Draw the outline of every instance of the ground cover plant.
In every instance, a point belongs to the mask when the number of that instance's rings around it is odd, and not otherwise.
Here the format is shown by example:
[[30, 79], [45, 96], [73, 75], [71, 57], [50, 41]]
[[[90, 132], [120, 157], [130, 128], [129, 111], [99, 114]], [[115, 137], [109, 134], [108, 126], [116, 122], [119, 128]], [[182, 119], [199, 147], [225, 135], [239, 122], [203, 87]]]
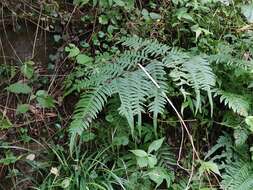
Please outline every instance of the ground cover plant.
[[0, 144], [0, 189], [77, 190], [133, 190], [137, 189], [144, 190], [162, 189], [175, 190], [253, 190], [253, 113], [252, 109], [253, 97], [253, 24], [253, 2], [236, 0], [70, 0], [49, 0], [45, 1], [29, 0], [2, 0], [0, 4]]

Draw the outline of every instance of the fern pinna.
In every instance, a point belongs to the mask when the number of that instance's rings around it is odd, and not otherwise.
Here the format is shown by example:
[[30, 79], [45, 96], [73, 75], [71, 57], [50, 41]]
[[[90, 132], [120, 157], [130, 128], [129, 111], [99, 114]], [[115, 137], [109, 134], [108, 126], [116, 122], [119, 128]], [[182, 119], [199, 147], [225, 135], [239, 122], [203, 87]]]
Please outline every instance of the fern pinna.
[[[155, 40], [147, 40], [137, 37], [129, 37], [121, 39], [119, 43], [126, 50], [122, 53], [114, 60], [108, 64], [99, 64], [95, 71], [90, 74], [87, 79], [80, 81], [75, 85], [75, 89], [83, 92], [76, 106], [70, 127], [71, 139], [74, 142], [75, 137], [82, 134], [83, 130], [88, 128], [92, 120], [96, 118], [98, 113], [102, 110], [110, 96], [115, 95], [119, 97], [121, 104], [118, 110], [120, 114], [126, 118], [133, 134], [134, 125], [142, 126], [142, 114], [148, 112], [153, 115], [153, 124], [156, 129], [157, 125], [157, 119], [159, 114], [163, 114], [166, 104], [166, 100], [163, 94], [168, 92], [168, 81], [169, 76], [181, 89], [194, 89], [196, 96], [196, 112], [201, 110], [201, 100], [200, 92], [203, 91], [207, 92], [211, 106], [212, 104], [211, 91], [215, 84], [215, 77], [208, 62], [204, 57], [198, 56], [192, 56], [180, 51], [173, 49], [166, 45], [162, 44]], [[145, 69], [159, 85], [160, 89], [156, 88], [152, 82], [138, 66], [140, 63]]]

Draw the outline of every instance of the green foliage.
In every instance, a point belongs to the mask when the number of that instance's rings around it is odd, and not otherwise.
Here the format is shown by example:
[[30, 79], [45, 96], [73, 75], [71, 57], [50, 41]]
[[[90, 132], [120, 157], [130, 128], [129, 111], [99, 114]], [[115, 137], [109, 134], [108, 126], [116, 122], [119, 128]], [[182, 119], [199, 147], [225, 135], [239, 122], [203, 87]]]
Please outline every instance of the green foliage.
[[38, 90], [35, 95], [36, 97], [36, 99], [41, 107], [44, 108], [51, 108], [55, 107], [54, 103], [55, 103], [54, 99], [50, 96], [49, 96], [47, 92], [43, 90]]
[[[30, 1], [30, 6], [26, 6], [25, 2], [18, 0], [16, 2], [1, 3], [4, 16], [12, 18], [16, 23], [13, 27], [5, 27], [8, 36], [8, 28], [14, 28], [19, 36], [19, 28], [23, 18], [37, 24], [38, 36], [43, 33], [39, 30], [50, 31], [47, 35], [53, 42], [53, 48], [49, 47], [49, 63], [41, 64], [37, 57], [36, 51], [40, 43], [34, 40], [32, 61], [16, 60], [19, 55], [18, 50], [12, 58], [7, 53], [16, 49], [14, 42], [10, 50], [4, 47], [0, 54], [0, 86], [5, 90], [1, 92], [0, 117], [0, 178], [3, 170], [5, 180], [14, 188], [53, 189], [82, 189], [107, 190], [120, 189], [133, 190], [174, 189], [210, 190], [219, 189], [252, 189], [252, 160], [253, 154], [252, 137], [253, 77], [252, 72], [253, 68], [252, 1], [208, 0], [137, 1], [131, 0], [75, 0], [70, 3], [55, 0], [38, 2]], [[168, 99], [172, 101], [176, 109], [181, 111], [187, 130], [183, 126], [168, 103]], [[0, 36], [1, 45], [8, 41], [5, 34]], [[193, 155], [192, 141], [199, 155]], [[1, 180], [0, 189], [8, 189]], [[64, 78], [65, 93], [62, 87]], [[8, 19], [3, 24], [9, 24]]]
[[29, 105], [27, 104], [19, 104], [17, 107], [16, 114], [19, 115], [17, 114], [22, 114], [26, 113], [29, 109]]
[[253, 116], [247, 116], [245, 119], [246, 124], [248, 125], [251, 132], [253, 132]]
[[242, 116], [247, 116], [250, 109], [250, 106], [251, 102], [244, 97], [244, 96], [227, 92], [221, 91], [216, 91], [216, 95], [219, 95], [220, 97], [220, 101], [222, 102], [230, 108], [236, 113], [237, 113]]
[[226, 166], [225, 173], [223, 176], [222, 186], [224, 189], [233, 190], [251, 190], [253, 187], [253, 167], [252, 163], [243, 161], [239, 161]]
[[[170, 75], [179, 87], [189, 87], [193, 88], [196, 94], [196, 113], [200, 108], [201, 99], [200, 92], [202, 90], [207, 92], [210, 104], [212, 108], [211, 90], [215, 84], [215, 77], [206, 59], [199, 56], [191, 57], [185, 53], [174, 51], [169, 51], [170, 47], [153, 40], [146, 40], [136, 37], [124, 38], [119, 42], [124, 46], [130, 49], [124, 52], [112, 63], [98, 65], [95, 71], [89, 75], [87, 79], [78, 82], [74, 88], [79, 91], [86, 90], [77, 103], [70, 129], [71, 136], [73, 141], [77, 134], [81, 134], [83, 130], [88, 128], [92, 120], [96, 118], [98, 113], [103, 109], [108, 97], [117, 94], [120, 100], [121, 104], [118, 110], [120, 114], [126, 118], [133, 134], [135, 123], [135, 117], [137, 117], [137, 126], [142, 126], [142, 113], [146, 112], [145, 106], [149, 110], [153, 115], [155, 129], [157, 125], [158, 114], [162, 114], [164, 111], [166, 100], [163, 94], [167, 92], [168, 88], [165, 82], [169, 79], [166, 76], [165, 67], [171, 70]], [[160, 89], [156, 88], [152, 81], [148, 77], [137, 65], [144, 63], [145, 69], [159, 85]]]
[[36, 64], [32, 61], [28, 61], [24, 63], [21, 68], [21, 73], [22, 71], [23, 75], [29, 79], [31, 79], [33, 77], [34, 71], [33, 65]]
[[26, 83], [22, 83], [18, 82], [13, 84], [12, 84], [7, 87], [6, 90], [13, 93], [20, 94], [28, 94], [32, 92], [31, 86], [30, 88]]
[[164, 140], [164, 138], [153, 141], [149, 146], [147, 152], [143, 150], [139, 149], [133, 150], [130, 151], [136, 156], [138, 166], [141, 168], [146, 167], [153, 168], [155, 167], [157, 163], [157, 159], [155, 155], [151, 154], [151, 152], [156, 151], [160, 148]]
[[13, 126], [11, 122], [8, 118], [9, 117], [7, 117], [2, 113], [0, 111], [0, 130], [8, 129], [12, 127]]

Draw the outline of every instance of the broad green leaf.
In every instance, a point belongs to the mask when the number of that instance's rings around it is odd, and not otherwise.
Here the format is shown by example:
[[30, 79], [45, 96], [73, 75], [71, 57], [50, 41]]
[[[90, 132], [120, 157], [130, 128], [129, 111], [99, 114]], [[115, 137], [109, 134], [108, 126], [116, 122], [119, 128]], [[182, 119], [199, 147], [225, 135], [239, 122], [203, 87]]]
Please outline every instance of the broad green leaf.
[[54, 36], [54, 40], [56, 43], [59, 42], [62, 37], [60, 36], [62, 35], [54, 35], [53, 38]]
[[8, 90], [10, 92], [18, 94], [28, 94], [32, 92], [31, 86], [30, 88], [26, 83], [22, 83], [19, 82], [12, 84], [5, 89]]
[[26, 113], [29, 109], [29, 104], [20, 104], [17, 106], [16, 113], [17, 115]]
[[84, 142], [88, 142], [94, 140], [96, 136], [95, 134], [89, 131], [84, 131], [86, 132], [83, 132], [81, 136], [81, 140]]
[[133, 154], [139, 157], [147, 157], [148, 155], [145, 151], [140, 149], [135, 149], [137, 150], [130, 150]]
[[0, 160], [0, 164], [7, 165], [12, 164], [18, 161], [21, 157], [22, 156], [17, 157], [12, 154], [14, 153], [8, 153], [5, 158], [4, 158]]
[[141, 13], [142, 13], [143, 17], [145, 20], [149, 20], [150, 18], [149, 13], [147, 9], [143, 9]]
[[29, 79], [31, 79], [34, 73], [34, 66], [33, 68], [34, 63], [33, 61], [30, 61], [26, 62], [22, 65], [21, 70], [22, 74]]
[[248, 125], [250, 130], [251, 130], [252, 133], [253, 131], [253, 116], [247, 116], [245, 119], [246, 124]]
[[64, 190], [65, 189], [69, 188], [70, 185], [72, 180], [71, 178], [66, 178], [61, 182], [61, 186]]
[[43, 90], [40, 90], [36, 92], [36, 99], [39, 104], [42, 108], [52, 108], [56, 105], [53, 104], [55, 103], [54, 99], [50, 96], [49, 96], [47, 92]]
[[205, 162], [204, 163], [202, 160], [201, 165], [199, 169], [199, 171], [201, 175], [205, 172], [209, 172], [208, 173], [211, 171], [216, 174], [217, 174], [221, 176], [220, 172], [218, 168], [217, 164], [211, 161]]
[[194, 20], [192, 16], [188, 13], [186, 8], [181, 8], [179, 9], [178, 9], [176, 14], [178, 19], [181, 20], [186, 19], [184, 20], [188, 20], [194, 22]]
[[136, 160], [137, 158], [137, 163], [140, 168], [147, 167], [149, 162], [148, 159], [148, 157], [137, 157]]
[[253, 160], [253, 146], [250, 147], [251, 157], [252, 162]]
[[161, 169], [162, 168], [155, 168], [149, 172], [148, 175], [150, 179], [156, 183], [156, 186], [160, 186], [163, 181], [164, 180], [166, 175], [164, 173]]
[[65, 48], [65, 52], [69, 52], [68, 57], [71, 58], [76, 57], [80, 52], [79, 48], [75, 46], [77, 45], [71, 43], [66, 47]]
[[84, 54], [79, 54], [76, 58], [78, 64], [79, 64], [83, 65], [92, 63], [93, 59], [90, 57]]
[[153, 151], [157, 151], [161, 146], [164, 140], [164, 138], [162, 138], [157, 140], [156, 140], [151, 143], [148, 148], [148, 153], [151, 153]]
[[243, 5], [241, 8], [241, 10], [242, 14], [244, 15], [249, 23], [253, 23], [253, 3], [250, 4], [246, 5]]
[[153, 155], [149, 156], [148, 157], [148, 164], [150, 168], [154, 168], [157, 163], [157, 158]]
[[3, 129], [8, 129], [12, 127], [12, 124], [8, 118], [1, 113], [0, 114], [0, 130]]

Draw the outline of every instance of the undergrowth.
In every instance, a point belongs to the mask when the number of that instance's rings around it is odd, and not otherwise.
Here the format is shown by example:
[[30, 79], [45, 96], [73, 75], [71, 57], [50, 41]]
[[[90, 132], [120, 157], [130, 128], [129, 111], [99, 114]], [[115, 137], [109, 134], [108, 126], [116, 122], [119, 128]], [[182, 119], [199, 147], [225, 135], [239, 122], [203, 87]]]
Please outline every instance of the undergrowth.
[[[89, 190], [150, 190], [157, 189], [180, 190], [212, 190], [216, 189], [233, 190], [253, 190], [253, 148], [252, 144], [253, 120], [252, 112], [253, 64], [253, 35], [252, 28], [253, 2], [234, 0], [205, 0], [201, 1], [189, 0], [156, 1], [150, 0], [106, 0], [42, 1], [14, 0], [16, 1], [1, 1], [0, 53], [0, 85], [2, 89], [0, 105], [0, 179], [0, 189], [33, 189], [46, 190], [50, 189]], [[26, 39], [19, 43], [19, 36]]]

